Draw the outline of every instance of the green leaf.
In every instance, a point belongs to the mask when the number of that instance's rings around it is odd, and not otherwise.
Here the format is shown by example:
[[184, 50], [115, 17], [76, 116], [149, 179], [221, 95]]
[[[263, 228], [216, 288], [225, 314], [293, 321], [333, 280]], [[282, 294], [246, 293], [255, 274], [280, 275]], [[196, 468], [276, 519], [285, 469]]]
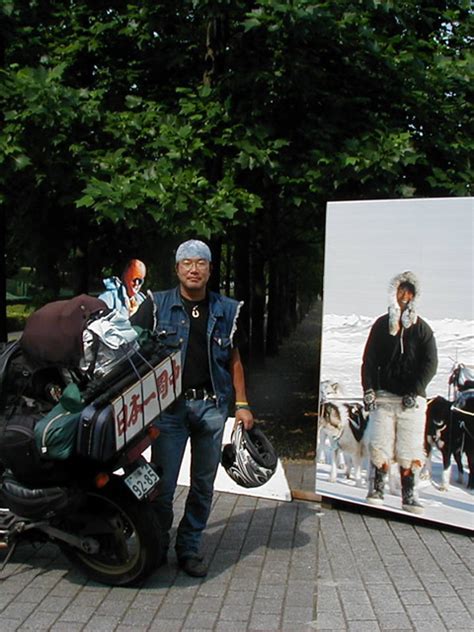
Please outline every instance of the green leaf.
[[23, 169], [27, 166], [31, 164], [31, 161], [29, 157], [25, 155], [19, 155], [14, 158], [16, 166], [19, 169]]
[[86, 207], [91, 207], [95, 204], [95, 200], [92, 196], [88, 195], [86, 195], [80, 198], [81, 199], [76, 200], [75, 204], [77, 208]]
[[243, 22], [244, 29], [245, 33], [255, 28], [257, 28], [261, 26], [261, 21], [257, 18], [253, 17], [248, 19]]

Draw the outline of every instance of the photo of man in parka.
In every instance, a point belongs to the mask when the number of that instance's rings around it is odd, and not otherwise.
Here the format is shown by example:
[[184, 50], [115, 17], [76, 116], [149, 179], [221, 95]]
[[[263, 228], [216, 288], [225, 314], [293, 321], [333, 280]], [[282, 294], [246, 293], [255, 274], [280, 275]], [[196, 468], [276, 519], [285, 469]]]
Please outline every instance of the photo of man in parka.
[[361, 374], [365, 408], [369, 413], [369, 452], [371, 464], [367, 502], [376, 505], [383, 505], [385, 480], [390, 464], [395, 461], [400, 467], [402, 498], [402, 509], [412, 513], [423, 513], [423, 507], [416, 495], [415, 482], [424, 460], [424, 437], [426, 406], [426, 388], [437, 371], [437, 349], [433, 332], [430, 327], [416, 312], [416, 301], [420, 293], [420, 286], [417, 278], [411, 271], [405, 271], [392, 279], [389, 290], [390, 298], [388, 313], [378, 318], [371, 328], [364, 351]]

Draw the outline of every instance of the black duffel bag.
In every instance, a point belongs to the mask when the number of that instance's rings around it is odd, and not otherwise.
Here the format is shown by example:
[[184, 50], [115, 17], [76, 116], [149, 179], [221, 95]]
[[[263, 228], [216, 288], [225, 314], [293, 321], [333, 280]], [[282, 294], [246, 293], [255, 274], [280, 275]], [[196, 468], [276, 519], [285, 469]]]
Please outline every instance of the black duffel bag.
[[42, 418], [43, 414], [37, 406], [31, 406], [24, 400], [20, 400], [14, 407], [8, 408], [0, 417], [0, 460], [4, 466], [12, 471], [19, 480], [32, 483], [39, 474], [52, 469], [54, 462], [43, 460], [37, 446], [34, 429], [37, 422]]

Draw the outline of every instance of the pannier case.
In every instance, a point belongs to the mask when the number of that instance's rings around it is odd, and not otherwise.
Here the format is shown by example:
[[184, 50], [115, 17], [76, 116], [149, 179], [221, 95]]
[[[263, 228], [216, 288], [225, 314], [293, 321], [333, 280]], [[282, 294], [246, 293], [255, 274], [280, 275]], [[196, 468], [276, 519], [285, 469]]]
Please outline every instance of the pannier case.
[[114, 456], [116, 452], [116, 446], [114, 428], [114, 411], [112, 405], [109, 405], [97, 407], [95, 403], [91, 403], [82, 411], [78, 426], [76, 453], [81, 456], [87, 457], [94, 460], [106, 462]]
[[126, 446], [128, 442], [143, 430], [181, 394], [181, 356], [179, 351], [167, 357], [117, 397], [109, 404], [98, 404], [93, 402], [84, 408], [80, 417], [77, 439], [77, 455], [100, 461], [107, 461]]

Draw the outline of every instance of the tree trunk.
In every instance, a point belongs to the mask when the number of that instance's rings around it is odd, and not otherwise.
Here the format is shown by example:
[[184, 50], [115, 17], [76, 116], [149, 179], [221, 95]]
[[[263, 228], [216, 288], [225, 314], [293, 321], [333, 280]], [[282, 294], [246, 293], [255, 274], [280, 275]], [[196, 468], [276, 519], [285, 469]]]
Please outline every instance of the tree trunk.
[[265, 272], [265, 262], [263, 256], [254, 249], [251, 256], [251, 286], [252, 290], [251, 297], [251, 324], [250, 347], [250, 357], [252, 364], [261, 365], [264, 363], [265, 351], [265, 301], [266, 295]]
[[220, 292], [221, 270], [221, 249], [222, 242], [221, 238], [211, 239], [212, 263], [212, 274], [209, 283], [209, 287], [212, 291], [216, 292]]
[[[6, 301], [6, 217], [4, 205], [0, 205], [0, 342], [7, 342], [7, 324]], [[4, 33], [0, 31], [0, 67], [3, 68], [5, 64], [5, 48]], [[1, 115], [1, 119], [3, 122], [3, 115]]]
[[38, 258], [36, 266], [37, 277], [39, 284], [43, 287], [41, 294], [37, 297], [41, 303], [45, 303], [59, 299], [61, 284], [60, 275], [57, 268], [57, 260], [52, 253], [45, 252], [44, 259]]
[[206, 29], [206, 39], [205, 68], [203, 76], [203, 85], [212, 86], [220, 76], [222, 72], [224, 64], [224, 56], [227, 38], [227, 19], [224, 13], [220, 15], [209, 18]]
[[289, 271], [287, 266], [283, 267], [280, 267], [279, 301], [280, 305], [279, 324], [279, 341], [281, 342], [285, 338], [289, 336], [291, 329], [289, 313]]
[[88, 247], [87, 242], [76, 248], [75, 256], [72, 264], [71, 277], [73, 293], [75, 296], [83, 293], [87, 294], [89, 291], [89, 264]]
[[294, 270], [290, 268], [289, 271], [288, 296], [288, 319], [290, 331], [291, 332], [295, 329], [299, 321], [298, 315], [297, 304], [297, 299], [296, 276]]
[[266, 334], [266, 355], [270, 356], [274, 356], [278, 354], [279, 344], [278, 322], [279, 314], [278, 289], [278, 271], [276, 261], [273, 265], [270, 260], [269, 276], [268, 299], [268, 310]]
[[250, 273], [249, 250], [249, 235], [247, 227], [238, 227], [235, 231], [233, 243], [234, 285], [234, 297], [240, 301], [245, 301], [239, 316], [239, 323], [247, 339], [246, 343], [240, 350], [244, 359], [248, 359], [249, 351], [249, 344], [248, 339], [250, 331]]
[[5, 210], [3, 206], [0, 206], [0, 342], [7, 342], [7, 334], [6, 291], [6, 265], [5, 261], [6, 253], [6, 223]]
[[231, 291], [232, 264], [232, 245], [229, 241], [226, 245], [225, 254], [225, 273], [224, 280], [225, 294], [230, 297]]

